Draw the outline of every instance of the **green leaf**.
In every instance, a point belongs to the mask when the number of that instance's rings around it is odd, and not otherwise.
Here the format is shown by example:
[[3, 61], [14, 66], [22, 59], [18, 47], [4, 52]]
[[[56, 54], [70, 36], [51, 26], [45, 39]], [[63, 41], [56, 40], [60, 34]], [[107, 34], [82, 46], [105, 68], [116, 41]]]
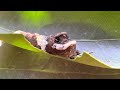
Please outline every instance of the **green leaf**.
[[29, 70], [17, 69], [0, 69], [0, 78], [3, 79], [118, 79], [120, 78], [120, 74], [112, 74], [104, 75], [106, 74], [101, 75], [91, 74], [86, 74], [85, 72], [83, 73], [78, 72], [74, 73], [73, 72], [71, 73], [62, 73], [58, 72], [54, 73], [52, 72], [38, 71], [40, 72], [36, 71]]
[[56, 23], [59, 22], [59, 23], [61, 22], [72, 23], [76, 22], [81, 23], [87, 23], [95, 26], [96, 27], [100, 28], [109, 35], [113, 38], [120, 38], [120, 23], [119, 25], [120, 21], [120, 11], [71, 11], [65, 12], [67, 11], [60, 11], [62, 12], [54, 11], [56, 12], [52, 12], [54, 18], [54, 22]]
[[[27, 25], [37, 26], [38, 27], [43, 27], [45, 25], [53, 23], [52, 22], [52, 20], [50, 14], [46, 11], [22, 11], [18, 12], [18, 13], [20, 17], [19, 18], [21, 22]], [[28, 24], [28, 23], [29, 23], [30, 24]]]
[[5, 42], [18, 47], [29, 50], [37, 52], [40, 52], [40, 50], [34, 47], [30, 44], [31, 43], [27, 41], [22, 34], [0, 34], [0, 40], [3, 40]]
[[[39, 58], [42, 59], [44, 58], [45, 60], [44, 56], [45, 57], [49, 57], [47, 58], [46, 59], [46, 61], [47, 60], [52, 57], [54, 57], [54, 59], [59, 58], [64, 59], [70, 61], [72, 60], [70, 59], [66, 59], [62, 57], [48, 54], [49, 53], [45, 53], [44, 51], [38, 49], [33, 46], [25, 39], [23, 35], [19, 34], [0, 34], [0, 40], [4, 40], [3, 41], [10, 44], [24, 49], [33, 51], [38, 52], [39, 52], [40, 57], [42, 54], [43, 56]], [[111, 67], [101, 62], [99, 61], [101, 60], [98, 60], [87, 53], [83, 52], [85, 53], [81, 54], [83, 55], [78, 57], [74, 60], [73, 61], [75, 62], [84, 64], [98, 67], [107, 68], [111, 68]]]
[[83, 52], [82, 56], [78, 56], [75, 60], [75, 62], [76, 62], [88, 65], [99, 67], [108, 68], [112, 68], [112, 67], [107, 65], [94, 57], [86, 52]]
[[[98, 67], [90, 65], [83, 64], [74, 60], [67, 59], [57, 56], [51, 55], [47, 53], [41, 52], [40, 53], [31, 51], [30, 50], [26, 50], [9, 44], [5, 43], [0, 47], [0, 78], [119, 78], [120, 76], [120, 69], [106, 68]], [[82, 56], [84, 57], [83, 55], [87, 56], [87, 58], [91, 58], [91, 56], [83, 54], [79, 60], [81, 60], [83, 59]], [[95, 61], [93, 57], [91, 60]]]

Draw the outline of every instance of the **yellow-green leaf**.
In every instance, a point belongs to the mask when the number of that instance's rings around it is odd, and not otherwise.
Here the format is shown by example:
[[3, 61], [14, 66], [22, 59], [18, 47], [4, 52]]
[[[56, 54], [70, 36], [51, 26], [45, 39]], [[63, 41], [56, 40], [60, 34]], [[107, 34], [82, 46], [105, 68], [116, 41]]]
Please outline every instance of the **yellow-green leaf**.
[[75, 60], [66, 59], [62, 57], [48, 54], [49, 53], [45, 53], [44, 51], [38, 49], [33, 46], [25, 39], [23, 35], [17, 34], [0, 34], [0, 40], [2, 40], [7, 43], [21, 48], [32, 51], [37, 52], [39, 52], [40, 57], [42, 54], [43, 56], [39, 58], [42, 59], [42, 58], [48, 56], [46, 57], [50, 57], [45, 59], [47, 60], [51, 57], [54, 57], [54, 61], [56, 58], [63, 58], [65, 60], [71, 61], [84, 64], [92, 66], [100, 67], [105, 68], [110, 68], [112, 67], [105, 64], [102, 62], [99, 61], [101, 60], [98, 60], [92, 56], [87, 53], [83, 53], [82, 56], [78, 56]]
[[86, 52], [85, 52], [81, 55], [83, 56], [79, 56], [75, 59], [75, 63], [76, 62], [88, 65], [99, 67], [107, 68], [111, 68], [113, 67], [109, 66], [102, 62], [99, 62], [101, 61], [97, 59], [91, 55]]
[[27, 41], [22, 34], [0, 34], [0, 40], [3, 40], [5, 42], [18, 47], [29, 50], [37, 52], [40, 52], [40, 50], [34, 47], [30, 44], [31, 43]]

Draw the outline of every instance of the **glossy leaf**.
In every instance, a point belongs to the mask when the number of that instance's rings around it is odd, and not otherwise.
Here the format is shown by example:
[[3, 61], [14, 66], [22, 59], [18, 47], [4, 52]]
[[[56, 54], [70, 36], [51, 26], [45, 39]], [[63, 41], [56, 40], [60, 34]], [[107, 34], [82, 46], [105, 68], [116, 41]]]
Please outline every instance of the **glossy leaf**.
[[[42, 59], [42, 57], [47, 57], [45, 56], [50, 57], [46, 59], [48, 59], [52, 57], [54, 57], [54, 59], [60, 57], [61, 58], [63, 57], [47, 54], [49, 53], [45, 53], [44, 51], [38, 49], [33, 46], [25, 39], [23, 35], [17, 34], [0, 34], [0, 39], [4, 41], [5, 41], [5, 42], [10, 44], [24, 49], [33, 51], [37, 52], [42, 55], [43, 55], [43, 56], [39, 58]], [[94, 58], [88, 54], [87, 53], [83, 53], [82, 56], [77, 57], [74, 61], [73, 59], [73, 61], [84, 64], [94, 66], [106, 68], [110, 68], [110, 66], [108, 66], [105, 64]]]
[[4, 40], [3, 41], [8, 43], [12, 45], [14, 45], [18, 47], [20, 47], [24, 49], [31, 50], [31, 51], [40, 52], [40, 50], [34, 47], [29, 43], [31, 42], [29, 42], [25, 39], [23, 35], [19, 34], [0, 34], [0, 40]]

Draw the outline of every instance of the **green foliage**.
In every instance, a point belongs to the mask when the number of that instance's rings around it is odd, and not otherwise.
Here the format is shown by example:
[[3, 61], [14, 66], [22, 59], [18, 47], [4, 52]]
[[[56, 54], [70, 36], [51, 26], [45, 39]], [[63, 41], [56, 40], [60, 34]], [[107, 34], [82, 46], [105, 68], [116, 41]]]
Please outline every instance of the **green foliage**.
[[20, 11], [22, 12], [18, 12], [20, 20], [23, 24], [30, 25], [37, 27], [42, 27], [43, 26], [51, 23], [51, 18], [50, 14], [46, 11]]
[[108, 34], [114, 38], [120, 38], [120, 11], [72, 11], [68, 12], [70, 11], [66, 12], [66, 11], [59, 12], [55, 11], [57, 12], [51, 12], [53, 13], [54, 21], [57, 22], [71, 23], [75, 22], [82, 23], [86, 23], [94, 25], [95, 27], [99, 27], [103, 29], [103, 31], [104, 31]]
[[34, 47], [30, 44], [31, 43], [27, 41], [22, 34], [0, 34], [0, 40], [2, 40], [12, 45], [25, 49], [37, 52], [40, 52], [40, 50]]
[[[23, 35], [19, 34], [0, 34], [0, 40], [3, 40], [5, 42], [18, 47], [28, 50], [36, 52], [38, 52], [40, 56], [39, 60], [40, 59], [42, 59], [47, 56], [48, 57], [50, 57], [45, 60], [48, 60], [50, 58], [54, 58], [54, 60], [57, 58], [59, 58], [71, 61], [71, 60], [63, 58], [63, 57], [52, 55], [49, 54], [44, 52], [45, 51], [40, 50], [36, 48], [32, 45], [25, 39]], [[105, 64], [94, 58], [88, 54], [87, 53], [83, 53], [83, 55], [79, 57], [78, 57], [73, 61], [75, 62], [84, 64], [92, 66], [100, 67], [105, 68], [110, 68], [112, 67], [108, 66]]]

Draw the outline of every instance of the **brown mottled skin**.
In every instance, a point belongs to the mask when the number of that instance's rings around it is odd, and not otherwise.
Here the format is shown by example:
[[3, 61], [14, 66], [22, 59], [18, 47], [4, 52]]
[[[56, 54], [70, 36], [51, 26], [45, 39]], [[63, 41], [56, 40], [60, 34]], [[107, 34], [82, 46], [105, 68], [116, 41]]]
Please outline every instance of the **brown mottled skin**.
[[80, 53], [78, 52], [80, 51], [76, 50], [76, 45], [74, 44], [69, 46], [67, 49], [63, 50], [57, 50], [56, 48], [52, 48], [53, 44], [56, 43], [60, 44], [64, 44], [68, 42], [69, 42], [68, 37], [66, 32], [61, 32], [63, 33], [58, 33], [55, 35], [50, 35], [48, 38], [48, 43], [46, 47], [46, 51], [51, 54], [56, 55], [62, 56], [68, 58], [75, 59], [73, 58]]
[[[74, 59], [74, 57], [80, 54], [78, 50], [76, 50], [76, 44], [73, 44], [67, 45], [66, 49], [63, 49], [59, 50], [55, 48], [57, 47], [54, 47], [54, 44], [57, 44], [59, 46], [60, 45], [64, 47], [65, 47], [65, 44], [72, 41], [69, 41], [69, 38], [66, 32], [62, 32], [60, 33], [56, 33], [58, 34], [48, 36], [47, 39], [45, 39], [47, 41], [47, 45], [45, 47], [46, 52], [51, 53], [49, 54], [57, 55], [68, 58], [73, 59]], [[38, 44], [39, 41], [37, 40], [38, 36], [41, 38], [40, 35], [38, 34], [32, 34], [28, 32], [19, 31], [16, 33], [21, 34], [23, 34], [28, 41], [34, 46], [40, 49], [41, 49], [41, 46], [39, 45]], [[42, 45], [44, 45], [43, 43]], [[42, 38], [43, 39], [45, 38]]]

